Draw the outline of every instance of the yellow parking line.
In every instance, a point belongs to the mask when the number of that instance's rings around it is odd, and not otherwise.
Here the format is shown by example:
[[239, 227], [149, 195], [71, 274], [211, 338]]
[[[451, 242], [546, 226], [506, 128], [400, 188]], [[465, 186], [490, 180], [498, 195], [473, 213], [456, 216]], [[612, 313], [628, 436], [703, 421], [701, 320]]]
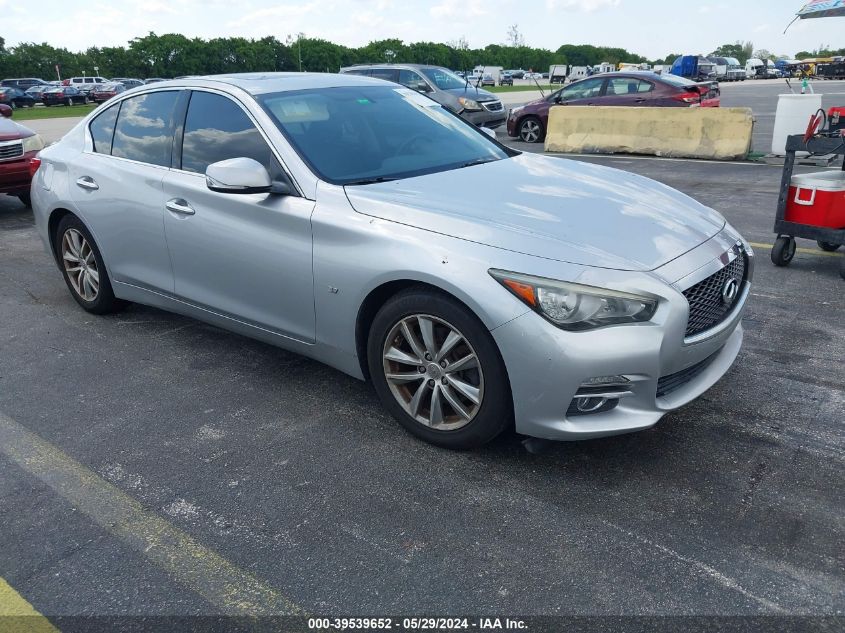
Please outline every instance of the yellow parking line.
[[247, 616], [280, 615], [304, 615], [303, 611], [275, 589], [194, 540], [187, 534], [144, 507], [136, 500], [106, 481], [59, 449], [0, 412], [0, 453], [51, 488], [60, 496], [149, 561], [167, 572], [171, 578], [203, 597], [226, 615]]
[[0, 633], [59, 633], [56, 628], [12, 587], [2, 578], [0, 578]]
[[[829, 252], [816, 248], [817, 249], [809, 248], [799, 248], [795, 248], [797, 253], [816, 255], [824, 257], [843, 257], [843, 252]], [[749, 244], [756, 249], [770, 249], [774, 246], [770, 244], [749, 242]]]

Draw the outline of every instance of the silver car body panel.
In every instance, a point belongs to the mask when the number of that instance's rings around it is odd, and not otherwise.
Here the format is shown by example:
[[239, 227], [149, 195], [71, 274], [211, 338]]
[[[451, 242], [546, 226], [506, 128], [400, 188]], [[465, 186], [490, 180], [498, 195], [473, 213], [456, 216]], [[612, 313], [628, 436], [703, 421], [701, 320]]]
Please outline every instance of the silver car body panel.
[[[321, 86], [382, 84], [377, 80], [353, 76], [295, 74], [194, 79], [161, 83], [122, 94], [97, 110], [58, 143], [42, 151], [42, 163], [31, 188], [38, 233], [49, 248], [50, 215], [58, 209], [74, 212], [89, 229], [100, 247], [117, 296], [187, 315], [322, 361], [357, 378], [365, 377], [356, 323], [365, 300], [387, 284], [421, 282], [451, 294], [476, 314], [496, 340], [510, 380], [518, 433], [559, 440], [574, 440], [639, 430], [654, 425], [666, 412], [683, 405], [710, 388], [731, 367], [742, 341], [741, 319], [748, 293], [744, 293], [726, 321], [693, 342], [684, 339], [689, 307], [683, 292], [689, 282], [712, 267], [739, 243], [751, 250], [718, 213], [665, 186], [631, 174], [567, 160], [522, 155], [498, 162], [388, 183], [346, 188], [319, 181], [252, 98], [257, 93]], [[145, 91], [188, 88], [221, 92], [241, 104], [273, 148], [300, 195], [225, 195], [208, 191], [201, 175], [95, 154], [87, 128], [92, 117], [119, 100]], [[487, 273], [494, 268], [645, 295], [659, 301], [652, 321], [575, 333], [558, 329], [520, 302]], [[630, 380], [630, 392], [614, 410], [589, 416], [567, 418], [567, 408], [584, 380], [612, 374]], [[655, 397], [659, 379], [707, 361], [709, 365], [691, 380], [665, 397]], [[174, 214], [164, 207], [174, 197], [191, 204], [193, 215]], [[75, 181], [95, 171], [99, 190], [82, 190]]]

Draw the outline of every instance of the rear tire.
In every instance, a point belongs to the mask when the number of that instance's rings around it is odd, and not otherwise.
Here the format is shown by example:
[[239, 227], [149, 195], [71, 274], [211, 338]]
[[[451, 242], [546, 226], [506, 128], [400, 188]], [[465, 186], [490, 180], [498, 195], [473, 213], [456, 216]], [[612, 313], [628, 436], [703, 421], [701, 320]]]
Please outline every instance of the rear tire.
[[794, 257], [796, 249], [796, 242], [794, 238], [782, 236], [776, 239], [771, 252], [771, 259], [774, 264], [779, 267], [784, 267], [789, 265]]
[[375, 389], [385, 407], [405, 429], [420, 439], [444, 448], [459, 450], [474, 448], [489, 442], [513, 423], [512, 400], [507, 373], [495, 342], [487, 329], [472, 312], [451, 297], [429, 288], [418, 286], [399, 293], [387, 301], [377, 314], [370, 329], [367, 349], [368, 366]]
[[89, 231], [76, 216], [70, 214], [61, 219], [56, 230], [54, 242], [57, 257], [63, 276], [72, 296], [83, 309], [94, 314], [106, 314], [120, 309], [126, 303], [115, 297], [100, 251]]
[[820, 249], [827, 252], [834, 252], [838, 250], [841, 245], [839, 244], [831, 243], [820, 240], [816, 242]]
[[26, 208], [31, 208], [31, 196], [29, 192], [25, 192], [23, 193], [17, 194], [17, 196], [21, 202]]

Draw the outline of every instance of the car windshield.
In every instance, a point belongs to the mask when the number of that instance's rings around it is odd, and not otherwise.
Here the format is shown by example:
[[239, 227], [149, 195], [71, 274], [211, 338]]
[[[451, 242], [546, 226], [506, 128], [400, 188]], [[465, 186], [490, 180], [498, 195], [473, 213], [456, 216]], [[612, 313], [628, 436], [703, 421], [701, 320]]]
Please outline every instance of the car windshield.
[[466, 81], [460, 77], [448, 70], [443, 68], [421, 68], [421, 72], [441, 90], [461, 89], [466, 87]]
[[385, 86], [356, 86], [285, 92], [259, 95], [257, 99], [303, 158], [322, 179], [339, 185], [364, 184], [410, 177], [504, 159], [516, 154], [495, 143], [482, 132], [426, 97], [410, 89]]

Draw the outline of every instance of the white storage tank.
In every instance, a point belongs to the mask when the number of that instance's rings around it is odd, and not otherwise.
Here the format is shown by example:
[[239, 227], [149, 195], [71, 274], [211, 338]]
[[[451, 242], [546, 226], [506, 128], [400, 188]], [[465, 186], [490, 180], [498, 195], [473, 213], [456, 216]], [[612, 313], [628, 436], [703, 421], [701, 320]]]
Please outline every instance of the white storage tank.
[[787, 136], [805, 133], [811, 116], [822, 108], [822, 94], [781, 94], [779, 97], [775, 120], [772, 144], [772, 154], [783, 157], [786, 153]]

